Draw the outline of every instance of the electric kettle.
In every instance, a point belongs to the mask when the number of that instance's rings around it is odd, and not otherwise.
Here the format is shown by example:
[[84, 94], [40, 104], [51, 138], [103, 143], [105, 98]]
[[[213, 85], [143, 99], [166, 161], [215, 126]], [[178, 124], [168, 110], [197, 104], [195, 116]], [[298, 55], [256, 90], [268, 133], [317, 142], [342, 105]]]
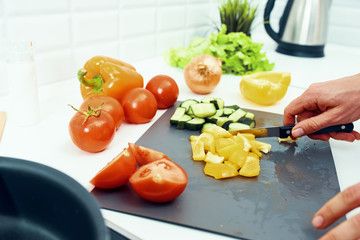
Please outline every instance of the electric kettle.
[[270, 37], [278, 43], [276, 51], [284, 54], [303, 57], [323, 57], [326, 40], [330, 5], [332, 0], [288, 0], [281, 18], [279, 22], [279, 31], [275, 33], [270, 24], [270, 14], [274, 7], [275, 0], [268, 0], [264, 12], [264, 26]]

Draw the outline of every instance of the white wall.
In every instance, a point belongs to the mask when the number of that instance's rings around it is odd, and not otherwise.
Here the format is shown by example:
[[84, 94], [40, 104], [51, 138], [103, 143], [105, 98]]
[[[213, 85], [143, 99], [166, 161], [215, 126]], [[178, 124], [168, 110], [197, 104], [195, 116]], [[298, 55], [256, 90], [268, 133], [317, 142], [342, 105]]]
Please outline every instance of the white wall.
[[[5, 60], [4, 42], [11, 40], [31, 39], [36, 47], [36, 62], [39, 86], [76, 77], [76, 72], [85, 62], [90, 57], [99, 54], [115, 57], [131, 63], [141, 60], [159, 56], [168, 48], [174, 46], [186, 46], [195, 35], [206, 36], [214, 30], [210, 19], [218, 21], [217, 0], [0, 0], [0, 95], [7, 93], [7, 84], [4, 76]], [[333, 43], [360, 47], [360, 0], [333, 0], [330, 16], [328, 42]], [[257, 22], [259, 26], [255, 29], [254, 34], [264, 34], [262, 23], [263, 7], [266, 0], [254, 0], [260, 3]], [[285, 4], [286, 0], [277, 0], [272, 17], [276, 25]]]

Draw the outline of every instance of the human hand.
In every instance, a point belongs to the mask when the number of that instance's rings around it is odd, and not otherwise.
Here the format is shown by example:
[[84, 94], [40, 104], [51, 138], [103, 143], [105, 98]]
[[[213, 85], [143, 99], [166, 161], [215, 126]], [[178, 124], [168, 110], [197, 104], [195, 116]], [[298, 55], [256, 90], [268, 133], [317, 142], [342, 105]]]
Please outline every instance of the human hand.
[[[355, 208], [360, 206], [360, 183], [350, 186], [350, 187], [339, 193], [334, 197], [327, 202], [314, 216], [312, 222], [313, 226], [318, 229], [325, 229], [336, 221]], [[321, 237], [320, 240], [347, 240], [360, 239], [360, 213], [344, 221]]]
[[[333, 125], [348, 123], [358, 120], [360, 117], [360, 74], [343, 78], [336, 80], [313, 84], [300, 96], [294, 100], [285, 108], [283, 121], [283, 125], [294, 124], [296, 117], [297, 123], [292, 131], [292, 137], [296, 138], [313, 133], [323, 128]], [[324, 134], [312, 135], [308, 136], [313, 139], [318, 139], [327, 141], [331, 138], [348, 141], [360, 140], [360, 133], [356, 131], [352, 131], [351, 133], [335, 132]]]

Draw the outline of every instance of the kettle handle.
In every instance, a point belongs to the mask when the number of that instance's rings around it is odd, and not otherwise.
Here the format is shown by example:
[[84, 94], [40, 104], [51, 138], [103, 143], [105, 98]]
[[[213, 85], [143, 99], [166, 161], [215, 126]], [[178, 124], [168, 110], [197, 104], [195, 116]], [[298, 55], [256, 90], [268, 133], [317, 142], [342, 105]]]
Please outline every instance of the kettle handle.
[[266, 4], [266, 6], [264, 12], [264, 26], [266, 31], [272, 39], [276, 41], [277, 42], [281, 41], [280, 40], [279, 34], [275, 32], [272, 28], [270, 24], [270, 16], [271, 12], [273, 9], [275, 2], [275, 0], [268, 0]]

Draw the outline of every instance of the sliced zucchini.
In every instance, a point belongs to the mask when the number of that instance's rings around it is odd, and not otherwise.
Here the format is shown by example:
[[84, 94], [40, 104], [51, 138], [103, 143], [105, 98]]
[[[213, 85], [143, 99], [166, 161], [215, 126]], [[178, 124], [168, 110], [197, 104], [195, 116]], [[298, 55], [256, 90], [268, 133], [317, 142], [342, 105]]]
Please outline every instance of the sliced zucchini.
[[182, 107], [177, 107], [174, 113], [170, 119], [170, 123], [173, 125], [177, 125], [179, 120], [180, 120], [182, 116], [183, 117], [186, 111], [186, 108]]
[[252, 119], [246, 117], [242, 117], [242, 118], [238, 120], [238, 123], [242, 123], [250, 126], [250, 128], [254, 128], [255, 126], [255, 121]]
[[188, 111], [190, 106], [193, 104], [199, 103], [197, 100], [193, 99], [189, 99], [184, 101], [180, 104], [180, 107], [184, 107], [186, 109], [186, 113]]
[[185, 123], [185, 128], [189, 130], [201, 130], [205, 122], [205, 119], [201, 118], [194, 118], [190, 120], [186, 122]]
[[216, 108], [219, 109], [223, 109], [224, 107], [224, 103], [223, 99], [219, 98], [216, 98], [215, 101], [217, 103], [212, 102], [214, 103]]
[[228, 116], [235, 112], [235, 109], [227, 107], [223, 108], [223, 114], [224, 116]]
[[192, 119], [193, 119], [192, 117], [186, 114], [184, 114], [179, 120], [177, 124], [176, 130], [177, 129], [185, 129], [186, 127], [186, 122], [187, 122]]
[[234, 122], [232, 124], [231, 122], [228, 126], [228, 129], [229, 131], [240, 130], [250, 129], [250, 126], [242, 123]]
[[238, 109], [228, 117], [230, 121], [231, 119], [234, 122], [236, 122], [240, 119], [245, 116], [247, 112], [244, 110], [240, 108]]
[[231, 106], [226, 106], [226, 108], [231, 108], [235, 110], [237, 110], [241, 108], [237, 105], [229, 105]]
[[229, 129], [229, 125], [232, 123], [235, 123], [233, 121], [229, 120], [223, 124], [222, 127], [223, 128], [227, 130]]
[[215, 104], [209, 103], [199, 103], [195, 104], [192, 104], [190, 107], [191, 110], [195, 117], [204, 118], [212, 116], [216, 113], [216, 109], [214, 105]]
[[203, 132], [207, 129], [212, 127], [213, 126], [217, 124], [214, 123], [205, 123], [202, 127], [201, 132]]
[[212, 97], [205, 97], [201, 99], [201, 102], [204, 103], [210, 103], [216, 99]]
[[247, 118], [254, 120], [255, 118], [255, 114], [250, 112], [247, 112], [245, 116]]
[[217, 119], [216, 124], [217, 125], [221, 127], [223, 126], [223, 124], [229, 121], [229, 118], [225, 117], [216, 117], [216, 121]]

